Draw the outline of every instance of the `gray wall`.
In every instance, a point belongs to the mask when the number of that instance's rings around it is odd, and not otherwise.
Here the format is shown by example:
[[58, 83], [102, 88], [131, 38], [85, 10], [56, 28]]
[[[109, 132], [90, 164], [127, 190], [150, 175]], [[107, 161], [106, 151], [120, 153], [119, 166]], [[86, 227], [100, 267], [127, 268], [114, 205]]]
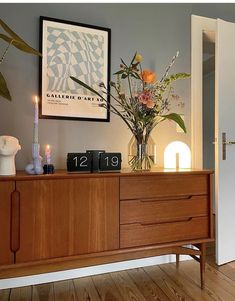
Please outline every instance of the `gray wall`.
[[[113, 73], [119, 65], [119, 57], [129, 60], [135, 51], [142, 53], [145, 59], [145, 67], [154, 69], [160, 77], [173, 55], [179, 50], [180, 56], [172, 71], [177, 72], [181, 71], [190, 72], [190, 18], [193, 8], [192, 4], [52, 4], [0, 4], [0, 17], [32, 46], [38, 49], [39, 39], [39, 15], [46, 16], [112, 28], [111, 72]], [[38, 94], [38, 57], [26, 55], [12, 47], [9, 52], [5, 61], [1, 66], [1, 71], [5, 76], [13, 98], [12, 103], [0, 98], [0, 134], [12, 135], [19, 138], [23, 150], [17, 154], [17, 169], [23, 169], [30, 159], [32, 138], [33, 114], [32, 95]], [[40, 130], [39, 137], [42, 148], [48, 143], [52, 145], [54, 162], [57, 168], [65, 168], [66, 152], [81, 151], [88, 149], [105, 149], [109, 151], [121, 151], [124, 158], [124, 166], [127, 165], [127, 145], [131, 135], [124, 123], [112, 114], [110, 123], [102, 123], [78, 121], [46, 120], [40, 120]], [[185, 104], [185, 108], [179, 112], [185, 114], [188, 135], [177, 133], [175, 125], [171, 122], [165, 121], [154, 130], [153, 135], [158, 147], [158, 164], [162, 165], [164, 148], [171, 140], [180, 140], [190, 143], [190, 80], [177, 83], [177, 90]]]
[[225, 3], [227, 4], [219, 3], [211, 3], [201, 4], [197, 3], [199, 4], [193, 4], [192, 9], [193, 14], [211, 18], [218, 18], [226, 20], [226, 21], [235, 22], [235, 4], [233, 3]]

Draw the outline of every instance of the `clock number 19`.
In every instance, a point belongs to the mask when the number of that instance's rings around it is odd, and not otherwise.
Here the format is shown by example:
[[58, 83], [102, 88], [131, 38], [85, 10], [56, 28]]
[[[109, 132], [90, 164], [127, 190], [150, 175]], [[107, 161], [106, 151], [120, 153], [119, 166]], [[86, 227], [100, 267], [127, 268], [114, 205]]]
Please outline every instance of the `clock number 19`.
[[118, 166], [119, 162], [118, 157], [116, 156], [112, 156], [114, 157], [109, 158], [111, 157], [105, 157], [106, 165], [107, 167], [111, 165], [111, 166], [116, 167]]

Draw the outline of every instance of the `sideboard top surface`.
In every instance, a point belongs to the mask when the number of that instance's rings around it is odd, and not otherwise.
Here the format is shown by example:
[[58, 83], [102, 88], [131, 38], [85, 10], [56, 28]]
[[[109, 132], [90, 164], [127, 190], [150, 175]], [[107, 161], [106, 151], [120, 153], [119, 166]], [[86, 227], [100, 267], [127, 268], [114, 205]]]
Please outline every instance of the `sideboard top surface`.
[[0, 176], [0, 181], [17, 181], [24, 180], [22, 181], [29, 180], [62, 179], [70, 179], [92, 177], [117, 177], [134, 176], [138, 177], [139, 176], [170, 175], [185, 175], [189, 174], [193, 175], [200, 174], [212, 174], [213, 172], [212, 170], [208, 170], [204, 169], [203, 170], [197, 169], [180, 169], [178, 170], [170, 169], [157, 168], [150, 171], [141, 171], [135, 172], [128, 169], [123, 169], [119, 172], [107, 172], [85, 173], [69, 173], [65, 170], [58, 170], [53, 174], [43, 175], [45, 174], [39, 175], [29, 175], [24, 171], [17, 171], [16, 175], [10, 176]]

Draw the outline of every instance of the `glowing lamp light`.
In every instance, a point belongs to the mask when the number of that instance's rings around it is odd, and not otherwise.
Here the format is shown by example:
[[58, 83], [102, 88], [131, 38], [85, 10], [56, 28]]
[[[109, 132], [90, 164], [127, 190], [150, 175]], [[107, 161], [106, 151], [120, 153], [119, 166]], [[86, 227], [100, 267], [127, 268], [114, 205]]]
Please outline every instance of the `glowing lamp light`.
[[191, 153], [190, 149], [187, 144], [184, 143], [180, 141], [175, 141], [168, 144], [169, 145], [165, 148], [164, 155], [164, 168], [171, 169], [187, 169], [191, 168]]

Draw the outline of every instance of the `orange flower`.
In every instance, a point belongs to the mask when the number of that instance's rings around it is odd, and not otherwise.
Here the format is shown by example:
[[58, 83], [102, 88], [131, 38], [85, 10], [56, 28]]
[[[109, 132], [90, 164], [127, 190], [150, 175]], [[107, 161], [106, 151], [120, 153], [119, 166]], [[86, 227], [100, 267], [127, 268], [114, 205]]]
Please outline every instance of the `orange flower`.
[[143, 70], [142, 75], [141, 73], [143, 81], [146, 83], [151, 84], [155, 82], [156, 80], [156, 75], [153, 71], [146, 69], [147, 70]]

